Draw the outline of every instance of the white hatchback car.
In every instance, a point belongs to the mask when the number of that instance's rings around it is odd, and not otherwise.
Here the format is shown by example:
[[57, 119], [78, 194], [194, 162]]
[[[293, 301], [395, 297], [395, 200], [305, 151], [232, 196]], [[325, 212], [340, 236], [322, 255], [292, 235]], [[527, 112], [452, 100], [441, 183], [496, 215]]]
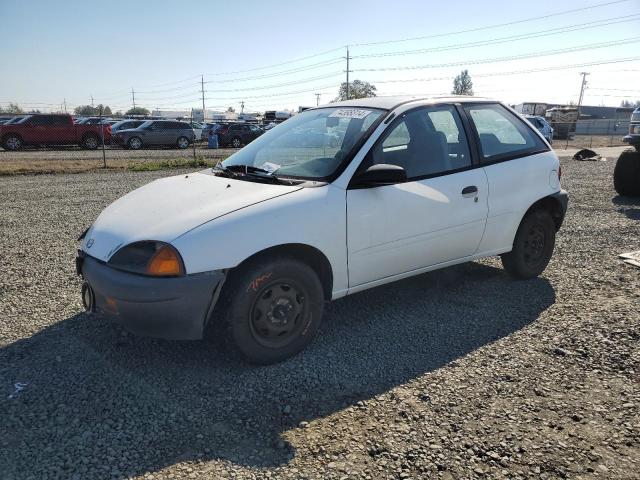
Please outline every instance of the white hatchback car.
[[[305, 111], [275, 127], [213, 169], [157, 180], [128, 194], [107, 207], [83, 236], [76, 267], [84, 278], [83, 299], [86, 309], [106, 312], [135, 334], [174, 339], [199, 339], [213, 319], [228, 322], [230, 338], [244, 355], [256, 363], [274, 363], [297, 353], [311, 341], [321, 322], [324, 302], [413, 275], [486, 256], [501, 255], [504, 268], [516, 278], [532, 278], [543, 272], [552, 255], [556, 235], [565, 215], [568, 198], [560, 186], [560, 162], [538, 131], [513, 111], [496, 101], [470, 97], [418, 98], [383, 97], [342, 102]], [[307, 137], [336, 136], [336, 142], [309, 142]]]

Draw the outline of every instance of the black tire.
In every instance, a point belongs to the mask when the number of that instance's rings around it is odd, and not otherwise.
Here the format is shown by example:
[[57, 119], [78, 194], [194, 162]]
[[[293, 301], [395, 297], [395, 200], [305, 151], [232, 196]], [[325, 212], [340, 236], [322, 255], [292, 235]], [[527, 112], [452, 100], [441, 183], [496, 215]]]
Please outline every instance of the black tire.
[[240, 148], [242, 144], [242, 142], [240, 138], [238, 137], [234, 137], [231, 141], [231, 146], [234, 148]]
[[313, 340], [321, 322], [324, 304], [323, 287], [318, 277], [310, 266], [291, 258], [279, 256], [273, 258], [254, 261], [231, 273], [223, 291], [221, 300], [228, 325], [228, 335], [235, 346], [250, 362], [258, 364], [270, 364], [282, 361], [300, 352]]
[[5, 150], [14, 151], [20, 150], [23, 146], [22, 140], [19, 136], [15, 135], [7, 135], [3, 140], [2, 146]]
[[548, 211], [540, 209], [528, 213], [522, 220], [515, 237], [512, 251], [501, 255], [502, 264], [509, 275], [521, 279], [528, 279], [536, 277], [544, 271], [552, 256], [555, 244], [556, 226], [552, 217]]
[[129, 149], [136, 150], [140, 149], [143, 145], [142, 140], [138, 137], [132, 137], [127, 141], [127, 146]]
[[190, 143], [189, 139], [188, 138], [184, 136], [180, 136], [177, 140], [176, 144], [178, 149], [185, 149], [189, 147]]
[[97, 136], [93, 135], [88, 135], [83, 138], [83, 139], [81, 144], [82, 148], [89, 150], [96, 150], [100, 144], [100, 141]]
[[640, 152], [635, 150], [625, 150], [620, 155], [615, 166], [614, 173], [614, 188], [619, 195], [626, 196], [640, 196]]

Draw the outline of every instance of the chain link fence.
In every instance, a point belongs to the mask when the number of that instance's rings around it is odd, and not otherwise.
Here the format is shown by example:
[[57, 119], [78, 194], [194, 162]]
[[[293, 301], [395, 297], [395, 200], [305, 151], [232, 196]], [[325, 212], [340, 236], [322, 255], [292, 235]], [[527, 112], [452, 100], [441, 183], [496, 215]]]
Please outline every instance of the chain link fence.
[[[98, 169], [155, 170], [170, 168], [212, 166], [224, 159], [246, 144], [264, 133], [265, 126], [257, 123], [223, 121], [215, 122], [199, 122], [190, 117], [171, 118], [158, 116], [150, 117], [81, 117], [64, 114], [30, 114], [13, 116], [0, 114], [0, 174], [25, 173], [74, 172]], [[216, 130], [220, 134], [211, 136]]]
[[[184, 167], [189, 168], [213, 166], [262, 134], [268, 126], [255, 122], [199, 122], [190, 117], [167, 118], [161, 117], [139, 117], [119, 118], [103, 116], [84, 118], [61, 114], [18, 115], [9, 121], [5, 118], [0, 126], [0, 174], [25, 173], [74, 172], [98, 169], [155, 170]], [[556, 132], [569, 132], [553, 138], [554, 149], [589, 148], [593, 149], [625, 145], [621, 138], [628, 133], [629, 121], [612, 119], [582, 120], [565, 125], [554, 124]], [[209, 142], [210, 132], [217, 132], [217, 142]]]

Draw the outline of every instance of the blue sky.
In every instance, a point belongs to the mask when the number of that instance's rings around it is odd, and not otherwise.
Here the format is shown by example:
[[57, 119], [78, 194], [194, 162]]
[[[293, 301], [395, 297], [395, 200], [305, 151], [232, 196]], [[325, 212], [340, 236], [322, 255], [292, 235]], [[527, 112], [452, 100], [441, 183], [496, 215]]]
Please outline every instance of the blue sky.
[[[477, 94], [494, 97], [510, 103], [525, 101], [569, 102], [577, 100], [581, 70], [590, 72], [585, 104], [619, 105], [622, 99], [640, 100], [640, 60], [562, 69], [557, 67], [640, 57], [640, 0], [629, 0], [574, 13], [459, 34], [453, 32], [526, 19], [603, 3], [607, 0], [579, 0], [522, 2], [490, 0], [484, 2], [395, 0], [301, 2], [297, 1], [260, 1], [226, 2], [179, 0], [86, 2], [82, 1], [0, 0], [0, 39], [3, 67], [0, 77], [0, 102], [15, 101], [27, 108], [56, 109], [65, 98], [69, 109], [93, 101], [108, 104], [115, 110], [131, 107], [131, 88], [136, 89], [136, 103], [150, 108], [175, 109], [201, 106], [200, 75], [204, 73], [206, 108], [237, 108], [243, 99], [247, 110], [283, 109], [316, 104], [315, 92], [322, 93], [321, 104], [334, 98], [344, 77], [346, 45], [350, 45], [352, 77], [373, 82], [381, 94], [437, 94], [450, 92], [453, 76], [463, 68], [469, 68]], [[550, 55], [554, 51], [618, 41], [627, 43]], [[363, 43], [399, 40], [416, 37], [430, 37], [369, 46]], [[553, 68], [554, 70], [504, 75], [508, 72]], [[528, 58], [486, 62], [491, 59], [524, 56]], [[492, 44], [468, 45], [489, 40]], [[550, 34], [554, 28], [564, 33]]]

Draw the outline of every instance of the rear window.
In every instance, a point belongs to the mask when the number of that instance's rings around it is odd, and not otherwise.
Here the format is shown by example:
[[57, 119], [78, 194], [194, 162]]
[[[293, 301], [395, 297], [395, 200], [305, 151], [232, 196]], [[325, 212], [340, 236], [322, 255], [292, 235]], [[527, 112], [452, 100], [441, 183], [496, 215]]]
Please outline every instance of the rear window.
[[479, 138], [483, 159], [488, 162], [526, 155], [548, 150], [548, 146], [541, 139], [526, 123], [499, 104], [479, 104], [465, 107], [476, 129]]

